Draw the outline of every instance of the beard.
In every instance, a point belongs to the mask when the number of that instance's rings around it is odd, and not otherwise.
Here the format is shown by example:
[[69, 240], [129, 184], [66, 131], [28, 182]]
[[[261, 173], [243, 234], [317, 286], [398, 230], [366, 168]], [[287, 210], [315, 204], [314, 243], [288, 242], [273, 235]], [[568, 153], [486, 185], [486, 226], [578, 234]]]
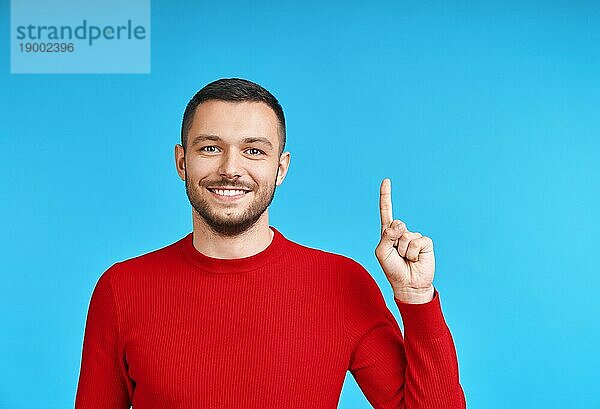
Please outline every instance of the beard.
[[276, 188], [276, 176], [272, 183], [245, 194], [254, 196], [254, 200], [243, 209], [240, 210], [236, 209], [241, 205], [235, 205], [231, 207], [223, 206], [216, 206], [211, 204], [207, 196], [212, 195], [204, 186], [192, 185], [185, 171], [185, 183], [186, 193], [193, 208], [196, 212], [206, 223], [213, 232], [222, 236], [237, 236], [254, 226], [271, 203], [274, 197]]

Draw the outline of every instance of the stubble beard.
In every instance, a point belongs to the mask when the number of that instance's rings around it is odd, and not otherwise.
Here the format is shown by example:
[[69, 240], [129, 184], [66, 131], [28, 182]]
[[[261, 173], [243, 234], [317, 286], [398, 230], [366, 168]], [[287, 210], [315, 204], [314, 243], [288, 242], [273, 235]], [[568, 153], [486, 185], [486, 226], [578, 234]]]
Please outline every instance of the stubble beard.
[[[211, 194], [204, 186], [196, 185], [190, 186], [189, 180], [186, 170], [185, 179], [185, 183], [186, 193], [191, 204], [197, 215], [202, 218], [211, 230], [215, 233], [224, 236], [237, 236], [254, 226], [269, 206], [274, 198], [276, 187], [275, 181], [266, 186], [262, 189], [254, 190], [246, 194], [254, 195], [254, 200], [240, 213], [235, 207], [242, 207], [238, 204], [231, 207], [215, 205], [211, 204], [206, 196]], [[233, 214], [226, 214], [230, 208]], [[246, 200], [245, 197], [240, 200]]]

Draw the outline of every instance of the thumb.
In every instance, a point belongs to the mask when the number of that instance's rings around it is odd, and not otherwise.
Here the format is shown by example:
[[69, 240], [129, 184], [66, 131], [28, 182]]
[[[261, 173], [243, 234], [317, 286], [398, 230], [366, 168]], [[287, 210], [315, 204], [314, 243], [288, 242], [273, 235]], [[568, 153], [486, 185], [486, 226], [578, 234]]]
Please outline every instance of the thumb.
[[382, 233], [381, 241], [380, 243], [386, 248], [394, 247], [393, 246], [396, 242], [407, 230], [405, 223], [399, 220], [393, 220], [388, 227], [385, 228]]
[[375, 254], [380, 263], [385, 260], [393, 252], [397, 250], [393, 247], [397, 245], [398, 241], [403, 234], [407, 230], [405, 224], [399, 220], [393, 220], [391, 224], [384, 228], [382, 225], [382, 233], [380, 241], [377, 246], [375, 250]]

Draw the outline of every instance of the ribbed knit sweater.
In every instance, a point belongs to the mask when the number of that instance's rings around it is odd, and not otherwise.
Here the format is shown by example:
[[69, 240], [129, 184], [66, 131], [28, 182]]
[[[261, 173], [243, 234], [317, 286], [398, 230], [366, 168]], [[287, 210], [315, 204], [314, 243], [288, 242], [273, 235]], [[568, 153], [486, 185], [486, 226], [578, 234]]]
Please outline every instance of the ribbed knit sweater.
[[75, 409], [151, 409], [336, 408], [347, 371], [351, 373], [373, 408], [428, 408], [451, 409], [465, 408], [465, 399], [459, 380], [458, 364], [453, 340], [442, 313], [437, 289], [431, 302], [424, 304], [405, 304], [394, 298], [404, 324], [404, 336], [386, 304], [377, 283], [361, 265], [351, 258], [294, 243], [270, 225], [274, 235], [268, 247], [255, 255], [237, 259], [217, 259], [202, 254], [194, 247], [192, 233], [165, 247], [112, 265], [98, 279], [91, 297], [84, 334], [81, 365], [75, 401]]

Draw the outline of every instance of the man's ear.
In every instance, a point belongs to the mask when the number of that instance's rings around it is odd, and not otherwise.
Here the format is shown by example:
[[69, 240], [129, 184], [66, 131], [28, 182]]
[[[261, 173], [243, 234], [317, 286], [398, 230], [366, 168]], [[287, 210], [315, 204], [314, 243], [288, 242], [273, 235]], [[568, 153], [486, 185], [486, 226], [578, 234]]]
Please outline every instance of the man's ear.
[[176, 170], [181, 180], [185, 181], [186, 177], [185, 158], [185, 151], [180, 144], [176, 144], [174, 150]]
[[280, 157], [278, 166], [277, 170], [276, 185], [277, 186], [281, 185], [287, 174], [288, 168], [289, 170], [290, 159], [291, 155], [290, 152], [284, 152]]

